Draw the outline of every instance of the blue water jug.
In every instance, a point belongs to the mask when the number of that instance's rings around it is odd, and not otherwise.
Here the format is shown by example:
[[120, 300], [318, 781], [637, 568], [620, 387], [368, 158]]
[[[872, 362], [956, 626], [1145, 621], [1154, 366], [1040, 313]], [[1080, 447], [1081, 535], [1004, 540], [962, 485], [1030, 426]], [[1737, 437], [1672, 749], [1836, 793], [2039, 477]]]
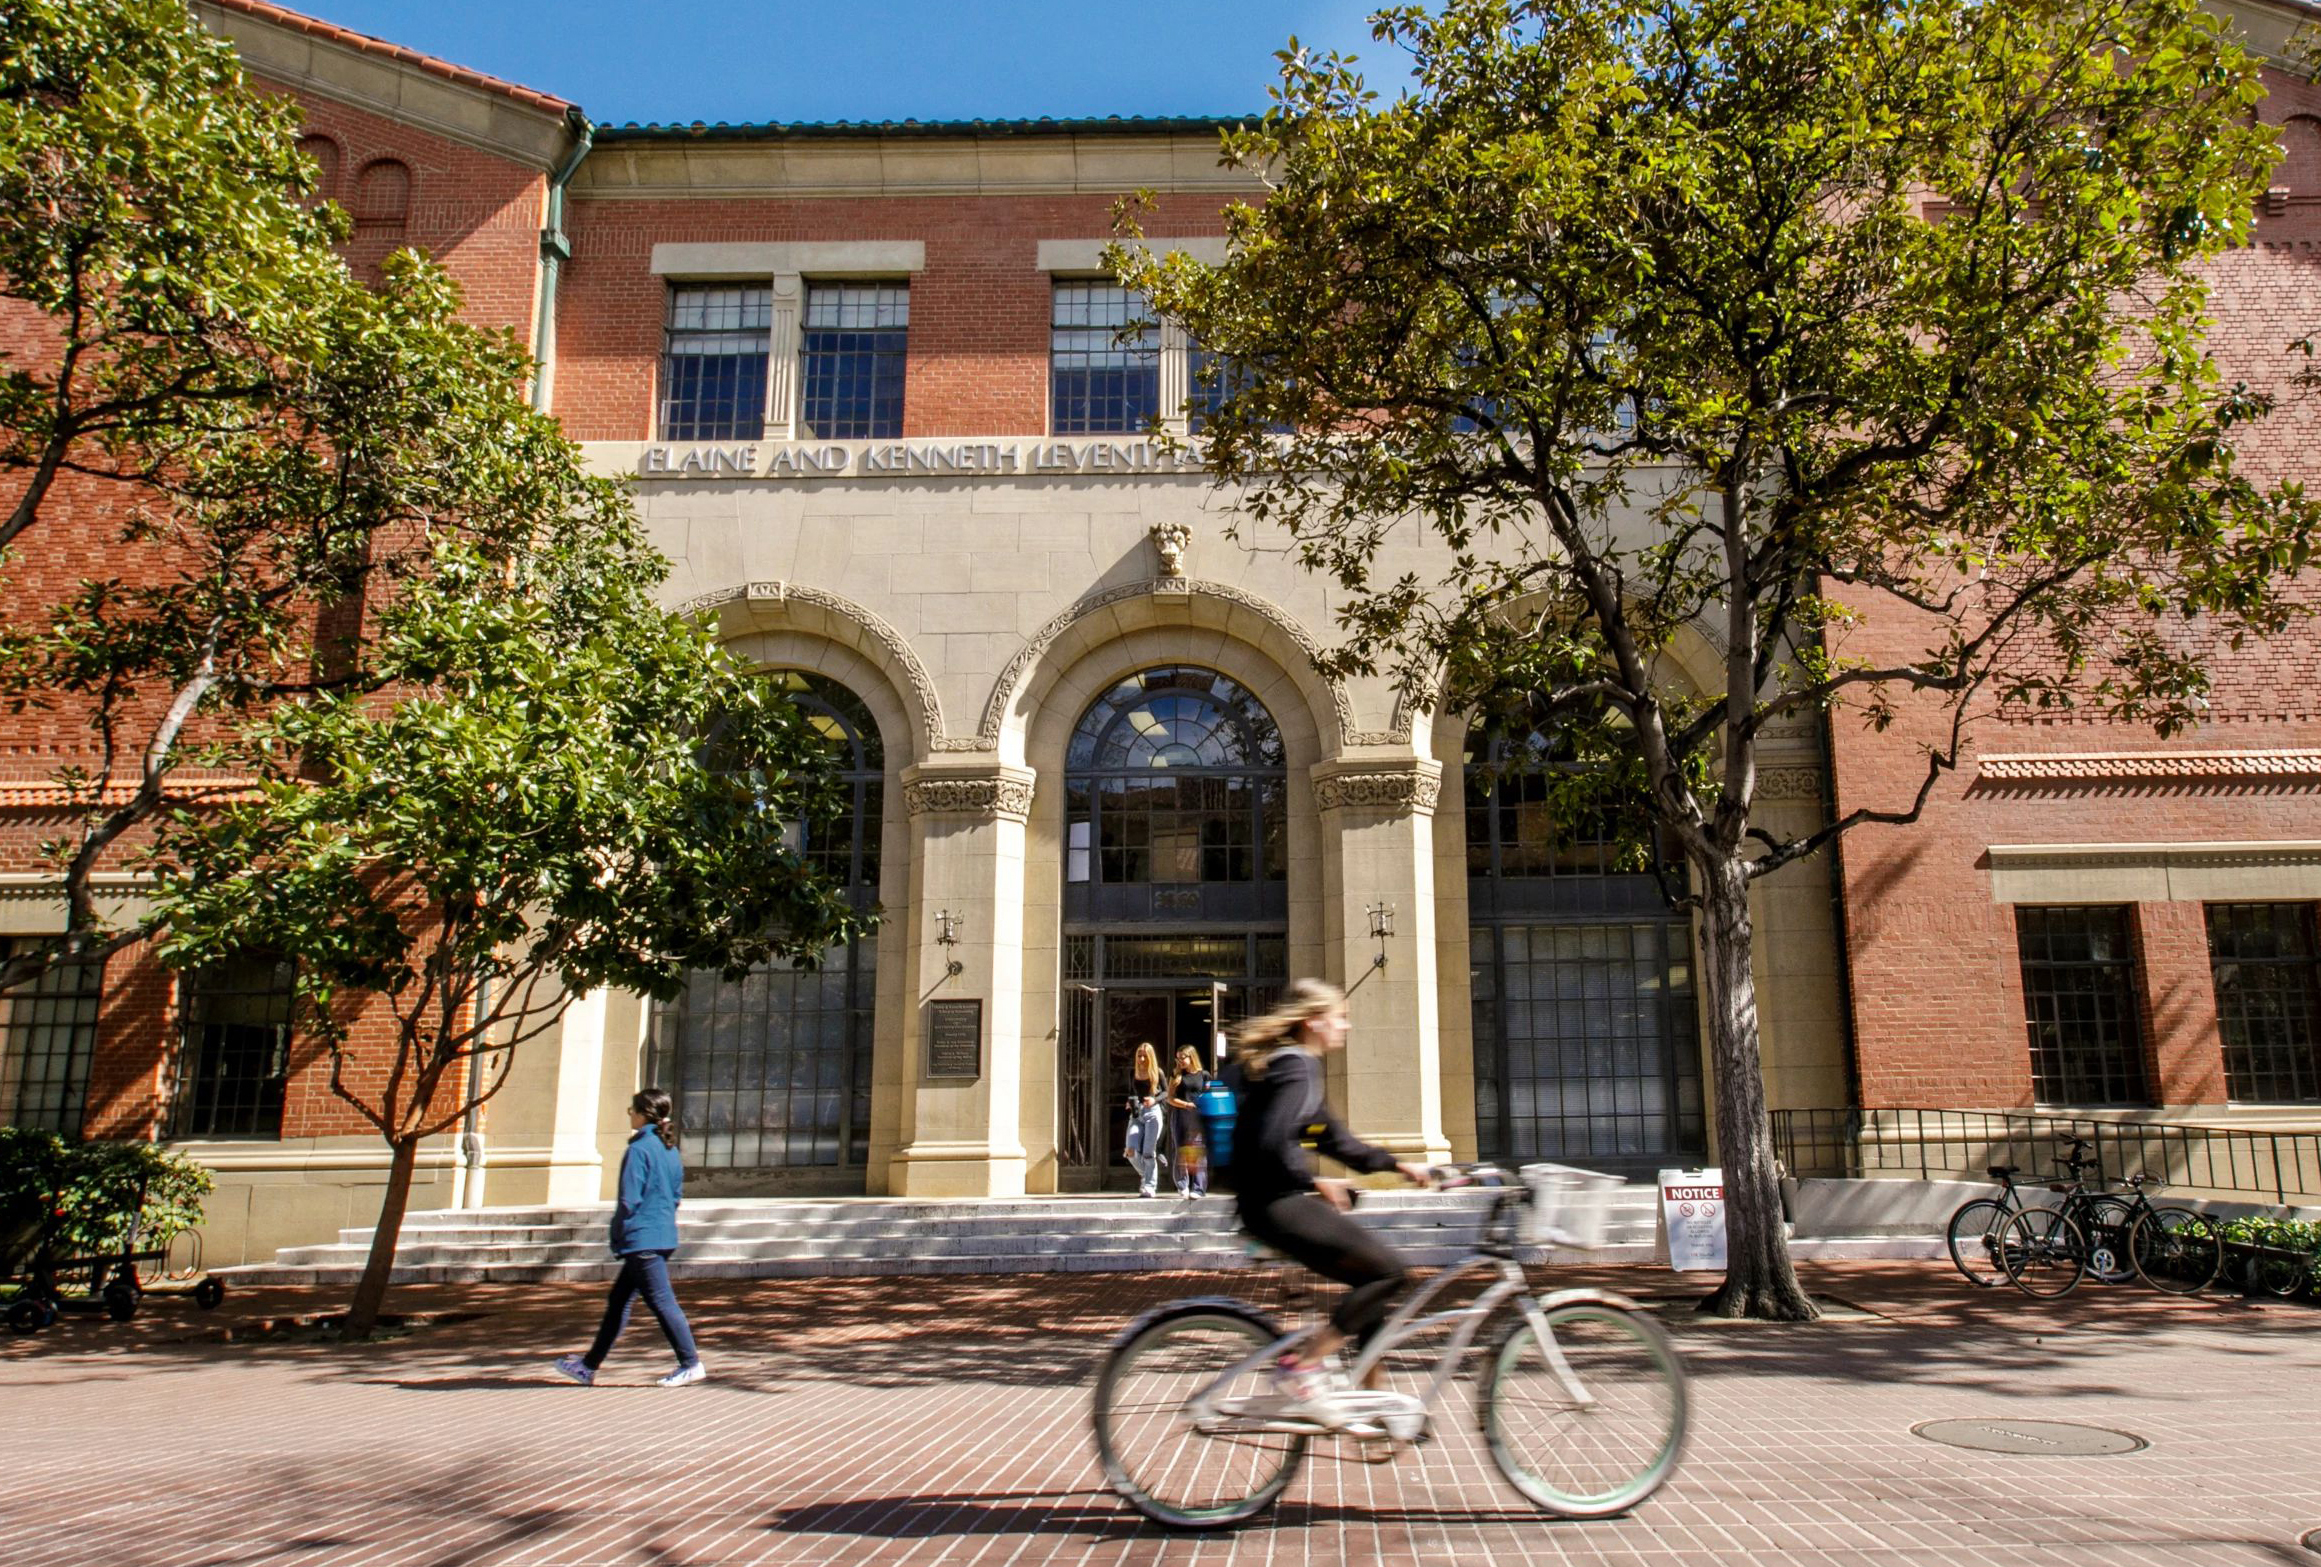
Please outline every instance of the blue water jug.
[[1237, 1096], [1232, 1087], [1218, 1078], [1213, 1078], [1195, 1094], [1194, 1102], [1201, 1116], [1210, 1169], [1214, 1172], [1224, 1171], [1231, 1163], [1238, 1105]]

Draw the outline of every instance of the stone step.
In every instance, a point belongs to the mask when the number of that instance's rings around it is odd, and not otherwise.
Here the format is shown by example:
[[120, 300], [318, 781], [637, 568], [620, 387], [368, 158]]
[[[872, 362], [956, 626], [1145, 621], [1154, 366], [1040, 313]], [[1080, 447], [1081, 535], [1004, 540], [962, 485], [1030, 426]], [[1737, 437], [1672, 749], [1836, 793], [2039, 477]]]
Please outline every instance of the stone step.
[[[761, 1278], [1049, 1272], [1151, 1272], [1228, 1270], [1251, 1266], [1245, 1254], [1224, 1252], [1190, 1258], [1178, 1253], [1126, 1252], [1027, 1258], [1011, 1255], [833, 1258], [762, 1257], [727, 1261], [672, 1261], [670, 1271], [675, 1278]], [[482, 1264], [441, 1264], [393, 1270], [395, 1283], [541, 1282], [602, 1283], [617, 1274], [617, 1264], [609, 1259], [590, 1263], [514, 1265]], [[240, 1285], [283, 1284], [346, 1286], [360, 1280], [360, 1265], [301, 1268], [259, 1264], [214, 1271]], [[1584, 1252], [1526, 1251], [1524, 1260], [1568, 1264], [1652, 1261], [1654, 1247], [1646, 1244], [1603, 1248]], [[1415, 1266], [1445, 1266], [1466, 1254], [1460, 1247], [1410, 1248], [1404, 1254]]]

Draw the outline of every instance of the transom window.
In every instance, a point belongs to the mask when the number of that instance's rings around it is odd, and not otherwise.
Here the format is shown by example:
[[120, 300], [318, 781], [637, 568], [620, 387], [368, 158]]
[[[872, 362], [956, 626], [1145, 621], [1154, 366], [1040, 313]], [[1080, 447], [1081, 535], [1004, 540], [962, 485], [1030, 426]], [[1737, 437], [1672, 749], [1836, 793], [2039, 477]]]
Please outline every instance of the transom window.
[[[51, 1131], [65, 1137], [77, 1137], [81, 1131], [102, 992], [103, 962], [52, 963], [29, 983], [0, 992], [0, 1124]], [[35, 943], [0, 941], [0, 957], [16, 955]]]
[[907, 360], [908, 288], [902, 283], [812, 284], [808, 291], [803, 333], [803, 377], [802, 434], [816, 439], [880, 439], [901, 437]]
[[668, 441], [756, 440], [764, 433], [773, 300], [769, 286], [680, 285], [670, 289], [663, 359], [659, 438]]
[[2321, 952], [2317, 952], [2314, 905], [2298, 903], [2208, 904], [2205, 914], [2229, 1098], [2236, 1101], [2272, 1103], [2321, 1101]]
[[2124, 1105], [2149, 1103], [2130, 911], [2127, 906], [2074, 906], [2066, 907], [2018, 907], [2016, 915], [2034, 1093], [2038, 1102], [2063, 1105]]
[[293, 1020], [296, 975], [290, 963], [263, 956], [252, 956], [186, 974], [182, 983], [182, 1044], [173, 1133], [177, 1137], [280, 1138]]
[[1144, 297], [1117, 284], [1089, 281], [1056, 281], [1053, 286], [1051, 326], [1052, 428], [1058, 435], [1143, 432], [1159, 415], [1160, 331]]

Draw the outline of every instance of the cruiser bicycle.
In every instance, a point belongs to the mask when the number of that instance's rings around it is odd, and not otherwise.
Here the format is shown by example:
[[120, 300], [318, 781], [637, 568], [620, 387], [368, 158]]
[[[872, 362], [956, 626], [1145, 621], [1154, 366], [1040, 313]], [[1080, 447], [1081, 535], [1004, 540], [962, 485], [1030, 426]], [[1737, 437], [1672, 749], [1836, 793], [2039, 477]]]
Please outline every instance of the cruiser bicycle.
[[[1576, 1288], [1533, 1297], [1516, 1256], [1518, 1241], [1600, 1245], [1607, 1178], [1553, 1166], [1527, 1166], [1519, 1183], [1489, 1165], [1459, 1168], [1442, 1184], [1492, 1186], [1494, 1196], [1473, 1251], [1420, 1285], [1362, 1349], [1329, 1401], [1330, 1419], [1288, 1416], [1270, 1375], [1275, 1362], [1320, 1329], [1320, 1322], [1285, 1332], [1268, 1314], [1229, 1296], [1172, 1301], [1140, 1317], [1119, 1335], [1099, 1371], [1094, 1396], [1094, 1434], [1107, 1479], [1128, 1503], [1156, 1523], [1179, 1529], [1214, 1529], [1243, 1522], [1271, 1508], [1294, 1477], [1312, 1440], [1352, 1440], [1377, 1462], [1428, 1440], [1436, 1406], [1485, 1327], [1493, 1329], [1478, 1378], [1477, 1412], [1491, 1458], [1510, 1484], [1535, 1505], [1558, 1516], [1594, 1519], [1627, 1511], [1660, 1488], [1677, 1466], [1687, 1424], [1686, 1378], [1666, 1331], [1634, 1302], [1608, 1291]], [[1362, 1383], [1392, 1350], [1438, 1331], [1449, 1335], [1421, 1392], [1364, 1391]], [[1473, 1274], [1498, 1277], [1467, 1304], [1427, 1311], [1454, 1283]]]

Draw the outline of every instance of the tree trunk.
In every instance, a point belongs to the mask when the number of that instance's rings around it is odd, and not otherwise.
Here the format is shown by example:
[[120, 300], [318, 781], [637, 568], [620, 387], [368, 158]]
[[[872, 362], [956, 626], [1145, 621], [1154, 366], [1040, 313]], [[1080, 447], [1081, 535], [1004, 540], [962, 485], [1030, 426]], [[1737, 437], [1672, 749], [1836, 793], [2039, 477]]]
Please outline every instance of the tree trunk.
[[1752, 969], [1753, 939], [1747, 871], [1737, 858], [1702, 864], [1702, 979], [1706, 995], [1727, 1228], [1728, 1270], [1722, 1286], [1702, 1303], [1702, 1311], [1714, 1315], [1790, 1321], [1811, 1321], [1820, 1314], [1798, 1282], [1787, 1246], [1763, 1084], [1761, 1041]]
[[415, 1137], [391, 1141], [392, 1155], [388, 1180], [365, 1269], [345, 1319], [344, 1334], [349, 1339], [367, 1338], [376, 1326], [385, 1301], [415, 1169], [419, 1140]]

